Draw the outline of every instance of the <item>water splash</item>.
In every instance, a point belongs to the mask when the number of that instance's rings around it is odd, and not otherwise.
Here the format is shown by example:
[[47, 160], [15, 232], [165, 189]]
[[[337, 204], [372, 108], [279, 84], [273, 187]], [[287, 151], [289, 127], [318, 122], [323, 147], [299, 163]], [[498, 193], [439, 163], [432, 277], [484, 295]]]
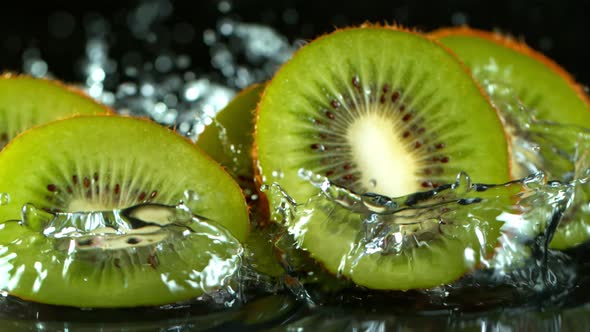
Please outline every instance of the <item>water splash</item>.
[[10, 195], [7, 193], [0, 193], [0, 206], [9, 204], [10, 202]]
[[210, 220], [194, 215], [186, 205], [182, 203], [176, 206], [153, 204], [143, 204], [119, 210], [67, 213], [48, 213], [29, 204], [24, 207], [21, 221], [8, 221], [0, 225], [0, 288], [12, 294], [41, 302], [82, 307], [123, 307], [162, 303], [173, 303], [208, 296], [216, 302], [232, 303], [240, 299], [232, 286], [241, 265], [242, 245], [223, 227]]
[[590, 237], [590, 188], [588, 182], [588, 176], [590, 161], [590, 129], [578, 126], [538, 120], [536, 116], [536, 110], [527, 108], [520, 100], [513, 90], [503, 83], [484, 80], [483, 84], [495, 105], [502, 110], [502, 119], [512, 139], [513, 176], [517, 178], [524, 177], [532, 173], [542, 171], [549, 180], [554, 180], [569, 184], [572, 188], [572, 199], [567, 202], [568, 207], [564, 214], [552, 245], [559, 249], [583, 243]]
[[[424, 250], [437, 252], [437, 243], [441, 238], [460, 239], [464, 242], [458, 250], [445, 252], [446, 262], [457, 261], [461, 268], [471, 271], [458, 282], [447, 280], [446, 292], [481, 284], [513, 286], [521, 295], [526, 291], [533, 294], [555, 288], [563, 292], [572, 284], [574, 273], [567, 259], [548, 250], [547, 245], [556, 227], [551, 227], [567, 209], [573, 197], [573, 186], [556, 182], [546, 182], [544, 174], [539, 173], [521, 180], [499, 185], [472, 184], [467, 174], [459, 174], [455, 183], [442, 186], [432, 191], [394, 198], [369, 193], [357, 194], [334, 184], [324, 178], [302, 170], [301, 175], [319, 189], [319, 193], [306, 202], [298, 203], [276, 183], [263, 188], [272, 201], [276, 202], [271, 217], [281, 222], [293, 238], [296, 247], [308, 252], [332, 272], [353, 279], [356, 283], [365, 282], [368, 287], [381, 287], [386, 281], [376, 285], [362, 272], [371, 266], [364, 261], [378, 257], [384, 266], [390, 260], [402, 259], [419, 273], [423, 258], [430, 261], [429, 273], [437, 273], [435, 255], [420, 258]], [[318, 231], [324, 243], [330, 243], [330, 251], [324, 251], [316, 245]], [[434, 302], [440, 292], [434, 288], [428, 291]], [[399, 279], [392, 286], [397, 287], [405, 281]], [[337, 242], [347, 243], [342, 251]], [[412, 282], [420, 278], [413, 273]], [[472, 236], [461, 237], [462, 231]]]

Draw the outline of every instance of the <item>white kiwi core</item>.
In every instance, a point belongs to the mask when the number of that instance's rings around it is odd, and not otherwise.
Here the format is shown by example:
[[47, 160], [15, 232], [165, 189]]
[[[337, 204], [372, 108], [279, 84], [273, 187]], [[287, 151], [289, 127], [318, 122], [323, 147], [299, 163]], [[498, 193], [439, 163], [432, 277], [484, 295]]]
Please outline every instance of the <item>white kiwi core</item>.
[[347, 129], [347, 141], [350, 146], [354, 162], [360, 172], [362, 186], [372, 192], [393, 197], [406, 195], [420, 190], [420, 185], [416, 175], [420, 168], [417, 157], [413, 152], [400, 138], [400, 130], [388, 115], [376, 112], [368, 112], [353, 121]]
[[114, 209], [112, 208], [117, 208], [116, 207], [106, 204], [102, 202], [90, 200], [82, 198], [75, 198], [70, 201], [66, 211], [73, 212], [98, 211]]

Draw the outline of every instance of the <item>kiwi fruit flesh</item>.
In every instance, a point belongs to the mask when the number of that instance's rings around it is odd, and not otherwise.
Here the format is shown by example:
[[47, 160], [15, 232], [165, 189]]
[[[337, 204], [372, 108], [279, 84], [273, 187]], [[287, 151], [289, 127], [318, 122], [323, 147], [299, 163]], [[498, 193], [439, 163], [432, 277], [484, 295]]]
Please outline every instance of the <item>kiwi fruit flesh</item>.
[[[203, 288], [190, 282], [197, 279], [176, 280], [171, 277], [194, 276], [207, 277], [204, 268], [208, 263], [219, 262], [218, 271], [221, 275], [234, 271], [222, 262], [236, 260], [229, 252], [237, 253], [235, 243], [245, 242], [249, 231], [247, 206], [238, 185], [222, 168], [188, 140], [166, 128], [147, 120], [113, 116], [80, 116], [46, 124], [26, 131], [11, 141], [0, 154], [0, 191], [9, 194], [9, 203], [0, 207], [0, 220], [5, 224], [0, 232], [0, 241], [12, 243], [2, 247], [0, 289], [22, 298], [45, 303], [85, 307], [121, 307], [159, 304], [189, 299], [203, 294]], [[207, 222], [193, 223], [198, 230], [189, 230], [190, 235], [163, 227], [159, 229], [141, 228], [143, 232], [153, 231], [153, 236], [144, 235], [146, 241], [139, 241], [135, 233], [104, 226], [61, 236], [74, 242], [83, 239], [105, 244], [111, 232], [120, 237], [108, 243], [120, 243], [129, 240], [129, 248], [115, 247], [94, 251], [101, 254], [83, 255], [83, 250], [59, 249], [56, 240], [61, 237], [53, 234], [51, 226], [41, 230], [31, 226], [30, 218], [21, 213], [25, 205], [46, 213], [109, 211], [144, 204], [175, 205], [184, 200], [191, 212], [204, 217]], [[141, 219], [161, 219], [158, 212], [144, 209]], [[142, 256], [137, 251], [138, 245], [161, 255]], [[130, 257], [129, 264], [119, 264], [115, 258], [123, 255]], [[206, 252], [214, 256], [221, 251], [220, 259], [207, 258]], [[13, 221], [23, 218], [20, 224]], [[161, 264], [152, 264], [155, 259]]]
[[[326, 177], [333, 183], [357, 193], [372, 192], [388, 196], [402, 196], [423, 190], [432, 190], [443, 184], [454, 182], [458, 172], [465, 171], [477, 182], [502, 183], [510, 179], [506, 137], [497, 112], [459, 61], [450, 53], [435, 42], [416, 33], [392, 27], [367, 26], [344, 29], [318, 39], [303, 47], [278, 72], [268, 85], [258, 105], [255, 139], [257, 171], [260, 183], [277, 183], [300, 204], [319, 193], [319, 189], [300, 176], [301, 170]], [[363, 255], [353, 262], [346, 257], [357, 243], [363, 224], [360, 216], [338, 206], [318, 206], [298, 231], [300, 245], [332, 272], [351, 278], [356, 283], [373, 289], [406, 289], [431, 287], [457, 279], [473, 266], [466, 262], [464, 250], [474, 250], [481, 256], [495, 244], [498, 232], [494, 219], [476, 226], [454, 224], [432, 239], [393, 255], [377, 253]], [[407, 237], [420, 236], [411, 230], [401, 232]], [[484, 247], [478, 239], [477, 230], [484, 235]], [[274, 206], [276, 198], [269, 196], [270, 205]]]
[[206, 127], [204, 131], [200, 134], [196, 143], [199, 147], [228, 170], [235, 178], [243, 182], [253, 180], [253, 167], [251, 153], [253, 140], [255, 109], [265, 85], [261, 83], [251, 85], [243, 90], [225, 107], [215, 116], [212, 124]]
[[572, 76], [556, 63], [542, 54], [523, 44], [501, 34], [472, 29], [465, 27], [436, 30], [430, 35], [452, 50], [458, 57], [471, 71], [475, 79], [481, 82], [487, 80], [508, 85], [515, 93], [527, 109], [535, 110], [537, 119], [567, 124], [590, 126], [590, 103], [582, 87], [576, 83]]
[[44, 79], [21, 75], [5, 74], [0, 76], [0, 148], [5, 146], [7, 142], [21, 132], [36, 125], [75, 115], [89, 115], [111, 113], [110, 109], [87, 96], [83, 92], [54, 80]]
[[[47, 234], [31, 227], [12, 221], [0, 224], [0, 242], [5, 250], [0, 254], [1, 270], [0, 288], [23, 299], [42, 303], [89, 308], [114, 308], [159, 305], [189, 300], [218, 289], [227, 284], [240, 266], [241, 244], [228, 230], [211, 221], [197, 219], [173, 218], [174, 213], [170, 212], [167, 224], [146, 222], [145, 226], [136, 228], [114, 228], [114, 224], [121, 225], [126, 218], [127, 210], [149, 208], [150, 212], [171, 210], [175, 207], [146, 205], [126, 209], [120, 212], [108, 211], [76, 214], [84, 220], [92, 219], [95, 226], [100, 225], [101, 229], [92, 231], [80, 236], [66, 236], [72, 227], [66, 213], [57, 213], [56, 219], [61, 219], [63, 227], [55, 234]], [[47, 227], [55, 227], [48, 218]], [[135, 218], [128, 225], [139, 223]]]
[[[556, 123], [590, 128], [590, 102], [582, 87], [575, 82], [574, 78], [555, 62], [524, 44], [501, 34], [461, 27], [436, 30], [431, 35], [452, 50], [472, 71], [474, 78], [484, 84], [499, 84], [512, 90], [512, 95], [522, 103], [526, 110], [534, 111], [535, 119]], [[590, 236], [585, 218], [571, 218], [563, 219], [549, 246], [556, 249], [564, 249], [575, 246], [587, 240]], [[546, 156], [549, 160], [542, 162], [548, 175], [558, 176], [557, 180], [566, 180], [559, 176], [563, 169], [572, 168], [574, 165], [564, 165], [563, 157]], [[527, 170], [513, 162], [513, 178], [521, 178], [529, 175]], [[504, 98], [490, 93], [491, 101], [498, 101], [498, 106], [503, 103], [496, 98]], [[509, 113], [505, 110], [504, 117]], [[500, 111], [504, 111], [500, 105]], [[572, 146], [576, 143], [572, 141]]]

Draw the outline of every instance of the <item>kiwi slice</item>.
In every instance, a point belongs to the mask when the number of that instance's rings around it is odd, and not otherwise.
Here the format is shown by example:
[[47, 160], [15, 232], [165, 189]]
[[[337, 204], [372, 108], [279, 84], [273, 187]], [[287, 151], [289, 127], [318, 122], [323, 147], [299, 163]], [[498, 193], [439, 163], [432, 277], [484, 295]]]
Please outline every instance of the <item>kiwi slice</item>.
[[199, 136], [196, 144], [223, 166], [236, 178], [242, 181], [252, 181], [253, 177], [253, 170], [251, 154], [253, 139], [255, 109], [265, 85], [263, 84], [254, 84], [244, 89], [224, 108], [217, 114], [211, 125], [207, 126]]
[[[225, 171], [188, 140], [164, 127], [147, 120], [110, 116], [80, 116], [43, 125], [26, 131], [11, 141], [0, 154], [0, 191], [9, 194], [9, 204], [0, 207], [0, 220], [5, 221], [0, 234], [0, 289], [23, 298], [46, 303], [86, 307], [120, 307], [169, 303], [199, 296], [211, 288], [211, 280], [216, 280], [219, 288], [235, 270], [241, 243], [246, 240], [249, 228], [247, 207], [239, 187]], [[161, 205], [174, 206], [183, 200], [191, 212], [203, 217], [196, 220], [187, 217], [179, 218]], [[150, 208], [136, 209], [125, 218], [92, 211], [115, 211], [140, 204], [150, 204]], [[58, 225], [54, 222], [36, 222], [45, 213], [59, 217], [61, 213], [71, 217]], [[74, 217], [81, 212], [84, 217]], [[97, 220], [101, 216], [108, 221]]]
[[[301, 176], [302, 170], [326, 177], [333, 183], [357, 193], [372, 192], [388, 196], [401, 196], [422, 190], [432, 190], [443, 184], [452, 183], [460, 171], [465, 171], [477, 182], [501, 183], [509, 180], [508, 153], [506, 138], [499, 116], [466, 70], [455, 57], [435, 42], [415, 33], [391, 27], [362, 26], [338, 31], [309, 43], [281, 68], [268, 85], [257, 108], [255, 143], [260, 182], [276, 182], [300, 204], [317, 194], [319, 189]], [[421, 245], [411, 246], [398, 253], [367, 253], [350, 260], [350, 253], [357, 243], [363, 227], [361, 217], [341, 207], [318, 204], [303, 224], [297, 224], [298, 242], [330, 271], [349, 277], [358, 284], [374, 289], [405, 289], [435, 286], [458, 278], [473, 266], [466, 262], [464, 251], [474, 250], [476, 257], [484, 256], [496, 241], [497, 234], [493, 219], [478, 226], [455, 223], [443, 232], [431, 232], [439, 226], [436, 222], [402, 230], [403, 237], [420, 239]], [[268, 197], [272, 207], [279, 203], [272, 195]], [[390, 227], [403, 227], [396, 221]]]
[[[491, 100], [497, 104], [505, 119], [508, 129], [512, 126], [510, 116], [514, 114], [504, 107], [511, 107], [511, 101], [505, 98], [516, 99], [530, 112], [529, 119], [519, 120], [528, 124], [530, 117], [554, 123], [590, 128], [590, 102], [581, 85], [575, 82], [574, 78], [555, 62], [524, 44], [501, 34], [477, 30], [466, 27], [436, 30], [431, 35], [455, 52], [458, 56], [471, 70], [475, 79], [484, 84], [497, 84], [504, 88], [490, 91]], [[565, 249], [579, 244], [587, 240], [590, 234], [587, 230], [587, 218], [566, 215], [556, 232], [550, 245], [554, 249]], [[536, 164], [542, 164], [546, 174], [559, 180], [566, 180], [572, 174], [573, 164], [563, 157], [552, 154], [553, 145], [547, 148], [547, 155], [537, 156], [530, 154], [528, 158]], [[527, 176], [530, 171], [525, 167], [519, 166], [519, 162], [514, 162], [512, 171], [514, 179]], [[572, 149], [576, 141], [570, 137], [578, 130], [572, 129], [570, 134], [554, 139], [560, 144], [569, 138]], [[554, 127], [555, 132], [564, 131], [564, 128]], [[549, 145], [547, 142], [537, 141], [538, 144]], [[586, 197], [588, 193], [580, 192], [580, 196]], [[534, 136], [532, 129], [527, 135]], [[513, 147], [514, 152], [519, 147]]]
[[31, 127], [51, 121], [79, 114], [84, 115], [102, 114], [112, 112], [107, 107], [96, 102], [81, 91], [53, 80], [37, 78], [21, 75], [5, 74], [0, 76], [0, 148], [19, 133]]
[[[258, 83], [250, 86], [241, 91], [230, 103], [217, 114], [213, 121], [199, 136], [196, 144], [229, 171], [241, 186], [250, 205], [250, 214], [253, 227], [245, 247], [245, 254], [246, 260], [253, 269], [268, 276], [277, 277], [285, 273], [276, 259], [270, 236], [271, 230], [268, 226], [268, 217], [265, 202], [260, 202], [254, 182], [253, 160], [251, 155], [252, 147], [256, 106], [265, 87], [264, 83]], [[249, 200], [252, 195], [256, 195], [256, 200]]]
[[460, 27], [435, 30], [431, 35], [454, 52], [470, 69], [475, 79], [481, 82], [487, 80], [508, 85], [528, 110], [535, 110], [536, 119], [553, 121], [557, 123], [579, 125], [590, 127], [590, 102], [582, 87], [575, 82], [574, 78], [555, 62], [524, 44], [502, 34], [477, 30], [466, 27]]

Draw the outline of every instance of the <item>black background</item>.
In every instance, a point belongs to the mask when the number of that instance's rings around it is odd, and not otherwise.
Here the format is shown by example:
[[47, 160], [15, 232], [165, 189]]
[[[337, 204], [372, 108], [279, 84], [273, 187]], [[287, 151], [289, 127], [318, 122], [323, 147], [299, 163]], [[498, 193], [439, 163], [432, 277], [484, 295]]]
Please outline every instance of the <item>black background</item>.
[[[586, 46], [590, 40], [590, 21], [587, 16], [590, 11], [590, 3], [579, 1], [477, 1], [459, 0], [437, 1], [411, 0], [375, 1], [346, 1], [322, 0], [308, 1], [234, 0], [230, 16], [249, 22], [260, 22], [271, 26], [292, 39], [299, 38], [308, 39], [337, 27], [361, 23], [365, 21], [388, 23], [396, 22], [409, 27], [416, 27], [422, 30], [430, 30], [455, 23], [465, 22], [474, 27], [486, 29], [497, 29], [521, 37], [531, 46], [546, 53], [567, 69], [582, 83], [590, 84], [590, 49]], [[48, 62], [50, 70], [58, 77], [65, 80], [75, 80], [80, 78], [75, 69], [74, 63], [83, 54], [85, 41], [84, 20], [92, 13], [99, 14], [111, 21], [111, 51], [115, 58], [129, 48], [147, 48], [139, 44], [129, 35], [125, 20], [126, 10], [137, 5], [137, 1], [48, 1], [14, 0], [9, 3], [4, 2], [0, 14], [0, 70], [22, 71], [22, 51], [32, 45], [40, 49], [42, 58]], [[217, 1], [209, 0], [173, 1], [174, 13], [161, 24], [171, 26], [179, 22], [189, 23], [194, 29], [195, 39], [189, 43], [178, 43], [173, 40], [163, 41], [148, 46], [148, 51], [155, 52], [167, 49], [190, 54], [194, 64], [206, 69], [209, 64], [208, 48], [201, 42], [202, 31], [207, 28], [214, 28], [220, 14]], [[49, 31], [49, 18], [57, 11], [65, 11], [74, 17], [74, 31], [66, 37], [57, 38]], [[283, 16], [288, 8], [297, 13], [297, 20], [293, 23], [286, 23]]]

